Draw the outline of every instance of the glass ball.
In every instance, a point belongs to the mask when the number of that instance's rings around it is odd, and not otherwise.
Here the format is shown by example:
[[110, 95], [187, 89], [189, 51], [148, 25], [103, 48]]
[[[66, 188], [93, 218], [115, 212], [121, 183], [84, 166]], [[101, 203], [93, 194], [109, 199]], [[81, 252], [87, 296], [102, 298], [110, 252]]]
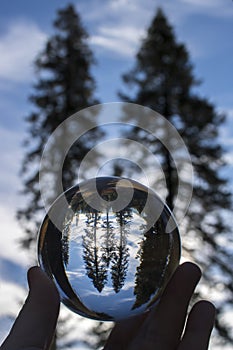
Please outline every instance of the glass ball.
[[83, 316], [93, 319], [104, 321], [118, 321], [142, 313], [158, 302], [167, 283], [179, 263], [180, 255], [180, 236], [175, 220], [169, 209], [151, 189], [131, 179], [112, 177], [98, 177], [80, 183], [67, 191], [56, 200], [45, 217], [40, 229], [38, 243], [38, 256], [40, 266], [55, 283], [61, 296], [61, 301], [71, 310]]

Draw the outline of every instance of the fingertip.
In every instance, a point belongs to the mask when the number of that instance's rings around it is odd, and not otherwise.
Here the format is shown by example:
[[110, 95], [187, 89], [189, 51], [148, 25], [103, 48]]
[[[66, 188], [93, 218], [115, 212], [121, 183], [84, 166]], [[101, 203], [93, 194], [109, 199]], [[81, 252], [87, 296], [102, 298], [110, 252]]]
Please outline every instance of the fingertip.
[[190, 298], [194, 290], [200, 279], [202, 274], [201, 270], [197, 264], [190, 262], [185, 262], [177, 267], [177, 268], [169, 282], [163, 294], [163, 298], [167, 295], [173, 296], [173, 299], [177, 299], [176, 298], [180, 299], [183, 304], [184, 297]]
[[214, 313], [216, 312], [216, 308], [214, 304], [211, 302], [207, 300], [202, 300], [198, 301], [195, 305], [197, 308], [197, 306], [200, 307], [204, 308], [210, 312]]
[[60, 304], [60, 297], [56, 287], [54, 283], [39, 266], [34, 266], [30, 268], [29, 269], [27, 275], [30, 294], [36, 294], [36, 295], [38, 299], [42, 299], [46, 297], [46, 301], [51, 299], [53, 304]]
[[198, 313], [204, 317], [207, 317], [208, 319], [214, 321], [211, 323], [214, 323], [216, 313], [216, 309], [215, 305], [211, 302], [206, 300], [199, 300], [193, 307], [192, 312]]
[[198, 333], [207, 332], [209, 335], [214, 326], [216, 310], [215, 306], [210, 302], [206, 300], [201, 300], [194, 305], [189, 315], [187, 325], [187, 330], [192, 330], [192, 332], [200, 332]]
[[34, 266], [29, 268], [27, 273], [27, 277], [29, 288], [30, 290], [32, 286], [36, 277], [34, 276], [41, 272], [41, 270], [39, 266]]
[[178, 269], [183, 271], [184, 272], [188, 274], [192, 274], [192, 276], [195, 276], [197, 280], [201, 280], [200, 279], [202, 275], [202, 272], [200, 267], [196, 264], [192, 262], [188, 261], [186, 262], [185, 262], [178, 267]]
[[201, 300], [194, 305], [189, 315], [187, 320], [186, 327], [179, 349], [183, 350], [190, 349], [188, 350], [204, 349], [208, 349], [209, 341], [214, 325], [216, 309], [214, 305], [210, 302], [206, 300]]

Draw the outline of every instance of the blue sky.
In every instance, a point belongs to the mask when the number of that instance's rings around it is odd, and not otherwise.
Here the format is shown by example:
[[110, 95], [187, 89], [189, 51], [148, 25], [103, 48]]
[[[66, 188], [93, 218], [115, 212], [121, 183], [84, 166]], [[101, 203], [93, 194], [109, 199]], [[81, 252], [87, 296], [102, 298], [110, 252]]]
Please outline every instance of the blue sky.
[[[233, 83], [232, 65], [233, 61], [233, 2], [229, 0], [86, 0], [73, 1], [81, 17], [84, 25], [90, 36], [89, 42], [97, 61], [97, 65], [92, 69], [97, 85], [96, 95], [101, 102], [109, 102], [118, 101], [117, 92], [122, 88], [121, 75], [133, 65], [135, 54], [146, 29], [155, 13], [157, 6], [161, 6], [174, 28], [178, 40], [184, 43], [188, 49], [196, 77], [202, 80], [202, 85], [198, 89], [199, 94], [208, 97], [218, 110], [227, 113], [227, 122], [221, 129], [221, 143], [229, 150], [226, 158], [229, 163], [229, 170], [233, 162], [233, 101], [232, 97]], [[0, 185], [1, 200], [0, 205], [1, 234], [0, 271], [6, 266], [6, 261], [11, 255], [12, 267], [15, 263], [26, 267], [29, 263], [24, 253], [20, 252], [15, 240], [21, 233], [20, 229], [14, 218], [16, 207], [23, 203], [23, 198], [17, 195], [21, 185], [18, 173], [23, 153], [22, 142], [25, 136], [26, 128], [24, 118], [30, 111], [32, 107], [28, 101], [28, 96], [32, 91], [32, 86], [35, 76], [33, 69], [33, 61], [36, 55], [43, 47], [48, 37], [53, 33], [52, 22], [55, 18], [57, 9], [64, 6], [69, 2], [60, 0], [52, 1], [39, 1], [23, 0], [12, 2], [5, 0], [1, 0], [0, 5], [0, 132], [1, 158]], [[0, 276], [0, 283], [4, 284], [3, 291], [7, 288], [7, 279]], [[21, 277], [19, 280], [14, 283], [21, 283]], [[11, 279], [8, 288], [13, 283]]]

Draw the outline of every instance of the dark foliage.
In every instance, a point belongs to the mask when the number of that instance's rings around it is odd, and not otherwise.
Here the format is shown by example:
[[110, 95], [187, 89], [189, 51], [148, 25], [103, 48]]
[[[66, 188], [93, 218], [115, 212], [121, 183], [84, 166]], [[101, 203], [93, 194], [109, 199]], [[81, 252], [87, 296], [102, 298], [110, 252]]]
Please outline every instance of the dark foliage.
[[[56, 19], [54, 23], [55, 33], [47, 42], [43, 52], [40, 53], [35, 62], [35, 66], [38, 76], [38, 80], [34, 87], [34, 93], [30, 96], [30, 100], [34, 106], [34, 110], [26, 119], [28, 127], [28, 136], [25, 142], [25, 155], [22, 168], [23, 186], [24, 184], [23, 195], [28, 197], [27, 207], [18, 210], [17, 216], [25, 229], [25, 237], [22, 242], [25, 248], [29, 248], [31, 244], [35, 242], [37, 231], [43, 215], [43, 205], [40, 194], [39, 187], [39, 167], [43, 150], [46, 143], [49, 137], [56, 128], [66, 119], [78, 111], [97, 103], [97, 101], [94, 97], [95, 83], [91, 75], [91, 67], [94, 62], [93, 54], [89, 48], [87, 42], [88, 36], [82, 24], [79, 16], [73, 6], [69, 5], [63, 9], [58, 11]], [[79, 165], [85, 155], [92, 147], [97, 138], [101, 136], [101, 132], [97, 128], [79, 138], [79, 139], [70, 149], [65, 159], [62, 170], [63, 189], [71, 187], [74, 183]], [[51, 156], [51, 161], [50, 168], [56, 169], [57, 165], [62, 166], [59, 162], [59, 145]], [[47, 189], [56, 193], [56, 189], [51, 188]], [[53, 183], [56, 185], [56, 178]]]
[[[208, 290], [207, 295], [218, 295], [219, 300], [217, 304], [218, 310], [216, 326], [219, 341], [228, 342], [232, 341], [233, 334], [229, 331], [229, 327], [222, 322], [224, 311], [232, 302], [233, 255], [222, 242], [228, 242], [231, 230], [226, 221], [226, 214], [232, 208], [231, 195], [228, 189], [228, 181], [221, 175], [224, 167], [224, 151], [219, 141], [219, 128], [224, 121], [224, 116], [218, 113], [213, 105], [205, 98], [198, 96], [197, 89], [199, 82], [195, 79], [187, 50], [184, 45], [177, 42], [174, 32], [162, 10], [158, 9], [137, 54], [135, 65], [123, 78], [125, 85], [124, 91], [119, 94], [123, 101], [135, 103], [149, 107], [163, 115], [166, 119], [174, 125], [185, 142], [191, 157], [194, 173], [193, 194], [191, 203], [183, 225], [183, 255], [196, 261], [203, 268], [203, 284], [205, 288], [199, 288], [199, 297], [207, 296], [204, 290]], [[160, 156], [162, 169], [165, 175], [167, 186], [167, 195], [166, 199], [169, 206], [173, 209], [177, 191], [177, 173], [175, 164], [167, 149], [156, 139], [139, 128], [133, 127], [126, 136], [143, 144], [155, 154]], [[171, 146], [173, 140], [167, 135]], [[130, 120], [131, 116], [126, 114], [126, 119]], [[221, 286], [223, 292], [218, 292]]]

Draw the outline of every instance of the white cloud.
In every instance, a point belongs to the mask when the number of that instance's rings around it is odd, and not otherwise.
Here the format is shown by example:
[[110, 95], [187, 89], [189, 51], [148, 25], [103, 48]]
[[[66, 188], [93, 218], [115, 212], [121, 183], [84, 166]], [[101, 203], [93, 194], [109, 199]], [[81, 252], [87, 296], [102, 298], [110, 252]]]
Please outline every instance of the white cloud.
[[151, 0], [145, 0], [142, 5], [141, 0], [129, 1], [131, 0], [106, 0], [101, 2], [100, 0], [90, 0], [88, 6], [88, 12], [87, 9], [86, 3], [80, 3], [80, 1], [77, 1], [77, 10], [82, 14], [82, 18], [88, 23], [95, 22], [100, 24], [104, 18], [104, 22], [115, 24], [115, 19], [116, 19], [125, 23], [133, 22], [138, 18], [142, 19], [151, 12], [151, 9], [153, 9], [158, 5]]
[[22, 140], [22, 134], [15, 130], [11, 130], [1, 127], [0, 128], [0, 146], [2, 151], [1, 154], [1, 162], [0, 181], [0, 185], [1, 199], [6, 203], [12, 204], [12, 200], [11, 195], [14, 195], [14, 192], [19, 192], [19, 184], [20, 182], [18, 174], [19, 173], [20, 165], [22, 157], [22, 149], [20, 144]]
[[[145, 31], [146, 26], [148, 22], [148, 17], [150, 18], [152, 1], [147, 1], [146, 5], [141, 7], [141, 3], [136, 0], [134, 2], [126, 0], [105, 1], [100, 4], [99, 0], [91, 0], [89, 8], [91, 10], [87, 12], [85, 4], [78, 4], [77, 8], [84, 20], [91, 28], [91, 32], [90, 43], [105, 50], [118, 54], [124, 57], [130, 57], [135, 53], [141, 38]], [[153, 9], [156, 7], [153, 3]]]
[[[22, 236], [22, 231], [16, 219], [16, 209], [22, 204], [23, 200], [18, 193], [21, 185], [18, 173], [22, 157], [20, 144], [22, 137], [21, 133], [0, 127], [1, 168], [0, 175], [0, 222], [1, 236], [0, 267], [1, 272], [0, 281], [0, 290], [1, 294], [0, 303], [0, 343], [6, 334], [11, 322], [6, 322], [1, 317], [4, 313], [12, 315], [16, 313], [19, 307], [18, 302], [25, 297], [25, 292], [24, 287], [26, 283], [26, 271], [30, 263], [28, 252], [19, 248], [19, 240]], [[5, 323], [6, 327], [3, 326]]]
[[[26, 250], [20, 248], [19, 241], [23, 236], [22, 230], [16, 219], [16, 211], [23, 203], [24, 199], [19, 196], [18, 191], [20, 190], [21, 184], [18, 174], [22, 157], [22, 150], [20, 146], [23, 135], [17, 131], [8, 129], [0, 126], [1, 172], [0, 170], [0, 229], [1, 239], [0, 262], [0, 268], [1, 272], [0, 279], [0, 344], [7, 334], [12, 324], [12, 319], [5, 315], [15, 316], [19, 310], [19, 302], [23, 301], [27, 294], [25, 290], [26, 282], [26, 272], [28, 268], [32, 263], [32, 259]], [[35, 251], [33, 262], [37, 256]]]
[[1, 248], [0, 257], [9, 257], [15, 261], [22, 262], [20, 256], [19, 248], [16, 242], [22, 233], [18, 223], [15, 218], [17, 209], [23, 204], [24, 200], [19, 194], [19, 190], [21, 189], [21, 182], [18, 174], [22, 158], [22, 154], [20, 144], [22, 136], [19, 132], [10, 130], [0, 127], [0, 136], [1, 160], [0, 183], [0, 194], [1, 196], [0, 207], [1, 239]]
[[143, 34], [143, 29], [127, 26], [115, 26], [113, 27], [100, 27], [98, 35], [93, 35], [90, 40], [90, 43], [108, 50], [113, 51], [122, 55], [123, 56], [130, 56], [134, 54], [139, 41]]
[[[233, 7], [231, 1], [213, 0], [185, 0], [165, 1], [159, 0], [155, 1], [151, 0], [137, 0], [133, 1], [127, 0], [107, 0], [100, 5], [99, 0], [90, 0], [89, 7], [89, 11], [86, 11], [86, 5], [78, 3], [77, 8], [80, 12], [86, 23], [88, 23], [92, 29], [92, 34], [91, 43], [102, 48], [124, 56], [130, 56], [135, 53], [141, 37], [147, 28], [155, 13], [157, 7], [162, 7], [171, 23], [175, 28], [180, 29], [181, 35], [187, 41], [189, 49], [193, 57], [199, 57], [209, 53], [210, 48], [210, 44], [206, 45], [206, 41], [209, 40], [209, 36], [204, 35], [200, 43], [197, 39], [194, 22], [192, 36], [187, 38], [184, 30], [183, 23], [189, 23], [192, 19], [194, 15], [199, 15], [223, 19], [227, 17], [233, 17]], [[215, 50], [220, 49], [211, 43]], [[195, 20], [197, 25], [197, 18]]]
[[225, 160], [226, 164], [232, 167], [233, 165], [233, 152], [228, 152], [224, 157], [224, 162]]
[[33, 73], [33, 67], [32, 63], [35, 58], [35, 56], [41, 49], [46, 39], [46, 34], [39, 29], [38, 26], [31, 22], [19, 21], [14, 23], [11, 23], [8, 27], [5, 33], [0, 36], [0, 78], [9, 81], [18, 82], [22, 82], [26, 81], [31, 80]]

